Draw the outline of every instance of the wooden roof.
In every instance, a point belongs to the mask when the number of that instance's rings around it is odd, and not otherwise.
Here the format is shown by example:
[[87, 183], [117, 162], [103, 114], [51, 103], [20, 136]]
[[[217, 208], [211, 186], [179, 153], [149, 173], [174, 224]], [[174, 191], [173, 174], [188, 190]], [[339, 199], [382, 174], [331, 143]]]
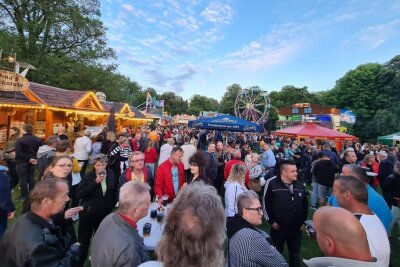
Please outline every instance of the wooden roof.
[[42, 106], [40, 103], [32, 101], [26, 96], [21, 92], [16, 92], [0, 91], [0, 105], [3, 104], [23, 105], [34, 106], [38, 106], [38, 107]]
[[126, 114], [126, 116], [129, 116], [128, 113], [133, 111], [134, 115], [132, 118], [146, 119], [146, 117], [136, 108], [125, 103], [115, 102], [107, 101], [103, 101], [101, 102], [104, 107], [104, 110], [108, 109], [106, 107], [106, 106], [110, 108], [108, 110], [112, 108], [110, 107], [114, 107], [115, 113], [118, 114]]
[[30, 83], [29, 89], [24, 92], [31, 100], [40, 102], [43, 104], [53, 107], [72, 109], [77, 109], [99, 111], [103, 111], [103, 107], [97, 99], [93, 92], [89, 91], [84, 91], [68, 90], [50, 86], [34, 83]]

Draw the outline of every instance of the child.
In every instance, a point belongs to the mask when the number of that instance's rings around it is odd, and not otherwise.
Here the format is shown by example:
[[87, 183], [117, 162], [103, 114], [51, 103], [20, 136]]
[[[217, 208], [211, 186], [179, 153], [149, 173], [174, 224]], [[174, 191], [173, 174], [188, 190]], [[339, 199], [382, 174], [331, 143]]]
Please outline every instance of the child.
[[119, 154], [120, 166], [121, 173], [126, 169], [128, 168], [129, 164], [128, 160], [132, 152], [132, 150], [128, 142], [128, 139], [124, 136], [120, 136], [119, 141], [119, 146], [115, 147], [110, 153], [110, 156], [114, 156], [118, 154]]

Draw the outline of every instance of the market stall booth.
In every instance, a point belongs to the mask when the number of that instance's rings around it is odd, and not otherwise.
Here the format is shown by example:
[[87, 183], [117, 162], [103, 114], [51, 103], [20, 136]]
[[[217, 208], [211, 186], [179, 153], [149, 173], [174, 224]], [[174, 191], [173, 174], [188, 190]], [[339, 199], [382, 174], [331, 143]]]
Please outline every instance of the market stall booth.
[[340, 151], [342, 146], [341, 142], [348, 140], [354, 140], [357, 138], [351, 135], [340, 132], [327, 128], [321, 126], [311, 122], [307, 122], [297, 126], [291, 127], [276, 131], [273, 133], [274, 135], [291, 137], [295, 137], [300, 140], [301, 139], [316, 139], [319, 143], [323, 140], [331, 140], [336, 141], [336, 148]]
[[153, 119], [147, 118], [136, 108], [125, 103], [114, 102], [106, 101], [101, 101], [101, 102], [105, 108], [106, 106], [109, 111], [112, 108], [114, 108], [115, 119], [116, 125], [116, 131], [119, 132], [122, 128], [127, 127], [134, 129], [138, 128], [140, 126], [146, 125], [153, 122]]
[[108, 107], [104, 108], [102, 104], [98, 100], [94, 93], [90, 91], [84, 91], [68, 90], [50, 86], [34, 83], [30, 83], [29, 88], [22, 91], [30, 100], [45, 105], [45, 109], [36, 112], [34, 123], [35, 134], [45, 138], [57, 132], [58, 127], [63, 126], [67, 129], [67, 135], [73, 139], [77, 137], [78, 132], [85, 128], [92, 126], [105, 126], [109, 112]]
[[307, 122], [297, 126], [287, 128], [280, 130], [274, 132], [274, 135], [278, 135], [291, 137], [304, 138], [311, 138], [325, 140], [352, 140], [356, 139], [356, 137], [327, 128], [321, 126], [311, 122]]
[[395, 133], [383, 136], [379, 136], [377, 140], [379, 144], [380, 143], [381, 143], [385, 145], [394, 146], [392, 145], [400, 146], [400, 132], [397, 132]]
[[0, 91], [0, 148], [4, 148], [9, 131], [9, 127], [16, 127], [21, 128], [23, 124], [28, 123], [35, 124], [36, 114], [44, 111], [45, 106], [44, 105], [30, 100], [21, 92], [16, 91], [12, 92], [4, 91]]

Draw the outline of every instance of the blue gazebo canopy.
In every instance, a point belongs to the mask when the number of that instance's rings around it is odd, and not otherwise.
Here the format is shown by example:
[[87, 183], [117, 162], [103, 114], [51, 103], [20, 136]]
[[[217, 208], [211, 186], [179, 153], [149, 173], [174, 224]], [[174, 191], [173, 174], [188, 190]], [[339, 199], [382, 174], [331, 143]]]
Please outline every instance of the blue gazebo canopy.
[[200, 129], [219, 130], [238, 132], [262, 132], [264, 128], [260, 125], [234, 116], [228, 115], [221, 115], [221, 116], [199, 119], [193, 121], [189, 121], [188, 127]]

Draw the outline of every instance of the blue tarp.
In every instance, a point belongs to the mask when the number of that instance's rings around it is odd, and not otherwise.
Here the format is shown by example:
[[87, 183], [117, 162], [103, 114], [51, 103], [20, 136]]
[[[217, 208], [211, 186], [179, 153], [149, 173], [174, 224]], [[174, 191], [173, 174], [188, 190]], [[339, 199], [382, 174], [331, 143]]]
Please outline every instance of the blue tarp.
[[210, 118], [206, 118], [190, 121], [189, 120], [188, 127], [200, 129], [219, 130], [231, 131], [236, 132], [262, 132], [263, 128], [261, 125], [236, 117], [229, 115], [223, 115], [219, 116]]

